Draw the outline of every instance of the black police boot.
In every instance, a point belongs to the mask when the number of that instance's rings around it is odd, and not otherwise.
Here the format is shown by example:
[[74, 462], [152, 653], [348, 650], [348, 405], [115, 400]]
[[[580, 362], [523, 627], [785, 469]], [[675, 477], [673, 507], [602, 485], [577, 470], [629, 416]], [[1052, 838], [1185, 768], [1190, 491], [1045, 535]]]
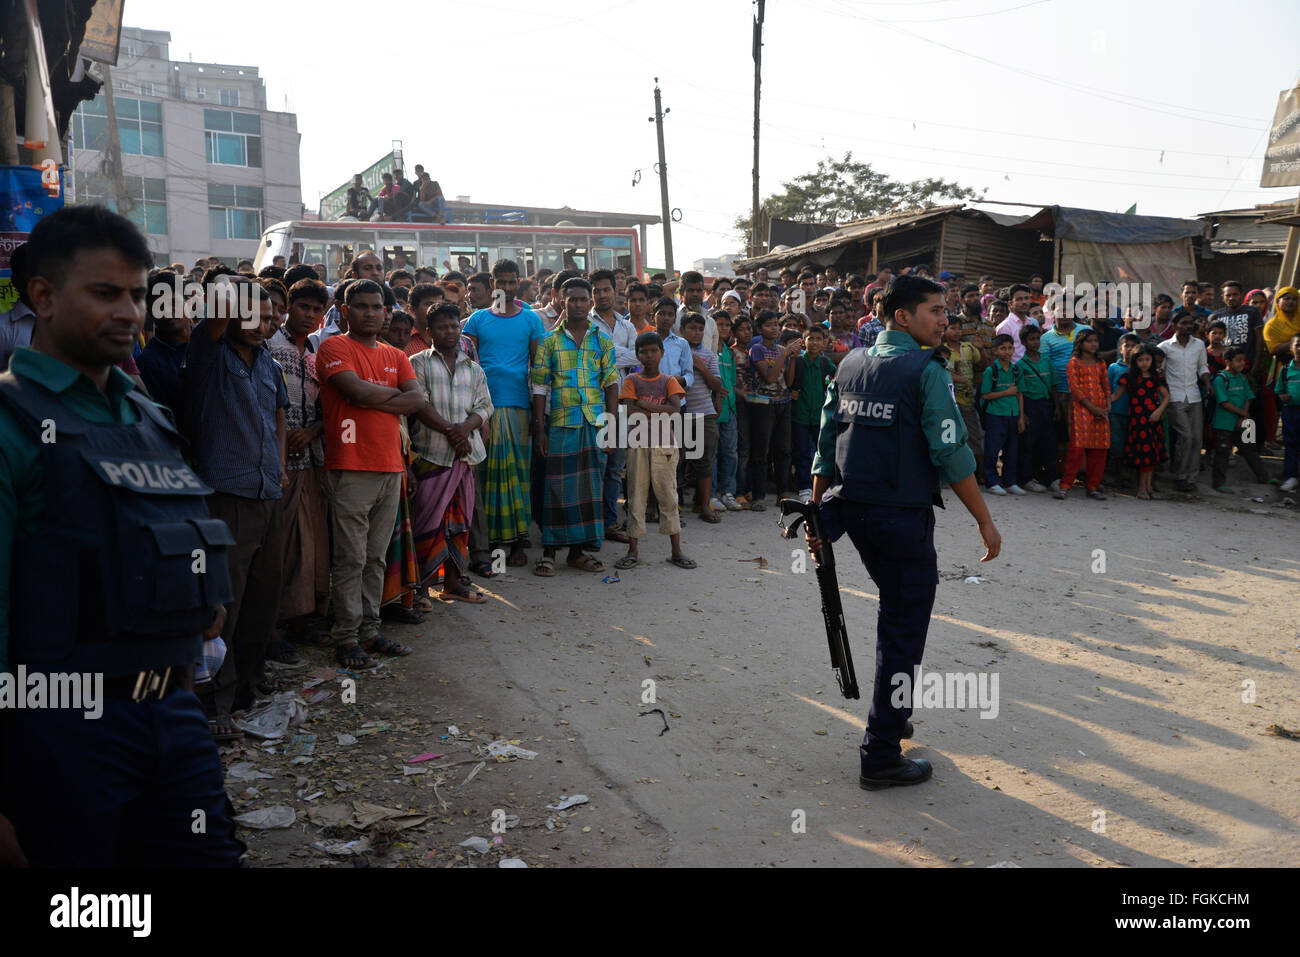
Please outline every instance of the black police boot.
[[900, 756], [897, 763], [883, 768], [869, 770], [864, 767], [861, 771], [859, 781], [860, 787], [867, 790], [877, 790], [893, 786], [907, 786], [922, 783], [932, 777], [932, 767], [929, 761], [922, 759], [908, 759]]

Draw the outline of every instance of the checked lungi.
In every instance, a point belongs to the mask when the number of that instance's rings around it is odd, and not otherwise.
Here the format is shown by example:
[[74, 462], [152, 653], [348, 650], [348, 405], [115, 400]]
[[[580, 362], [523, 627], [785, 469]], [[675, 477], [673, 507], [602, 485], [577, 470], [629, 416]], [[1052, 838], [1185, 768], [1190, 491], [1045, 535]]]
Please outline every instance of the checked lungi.
[[533, 516], [530, 497], [532, 447], [529, 429], [529, 413], [527, 409], [511, 407], [497, 407], [491, 416], [485, 461], [478, 466], [478, 487], [482, 500], [479, 504], [485, 514], [488, 539], [493, 543], [510, 543], [527, 536]]
[[467, 572], [470, 516], [473, 512], [475, 492], [472, 471], [464, 461], [458, 460], [450, 467], [440, 467], [417, 457], [413, 467], [418, 482], [412, 496], [414, 541], [421, 584], [428, 586], [442, 582], [444, 563], [450, 563], [461, 577]]
[[596, 427], [585, 421], [577, 428], [549, 427], [542, 512], [539, 517], [543, 547], [568, 545], [572, 546], [602, 541], [604, 537], [603, 504], [603, 479], [606, 455], [596, 444]]

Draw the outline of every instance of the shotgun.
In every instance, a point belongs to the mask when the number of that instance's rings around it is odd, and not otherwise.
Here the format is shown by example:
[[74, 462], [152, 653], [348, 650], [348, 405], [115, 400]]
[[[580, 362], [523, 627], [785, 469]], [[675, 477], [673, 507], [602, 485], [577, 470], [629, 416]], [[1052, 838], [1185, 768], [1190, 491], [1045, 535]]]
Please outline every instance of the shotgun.
[[[822, 611], [829, 645], [832, 669], [844, 698], [856, 699], [860, 698], [840, 597], [832, 545], [829, 541], [823, 541], [819, 557], [815, 557], [816, 574], [821, 594]], [[823, 539], [823, 533], [817, 505], [794, 499], [784, 499], [778, 502], [782, 517], [780, 525], [784, 539], [792, 540], [798, 536], [800, 525], [807, 523], [808, 531], [814, 539]]]

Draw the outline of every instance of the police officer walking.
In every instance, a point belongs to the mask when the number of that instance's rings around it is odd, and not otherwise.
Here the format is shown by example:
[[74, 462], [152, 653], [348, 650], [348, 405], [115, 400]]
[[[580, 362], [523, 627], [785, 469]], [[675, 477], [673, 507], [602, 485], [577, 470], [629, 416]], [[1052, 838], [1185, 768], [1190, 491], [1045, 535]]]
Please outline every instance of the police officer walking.
[[[895, 676], [905, 674], [909, 688], [922, 657], [938, 579], [933, 506], [943, 507], [939, 484], [946, 481], [977, 522], [989, 562], [999, 554], [1002, 541], [978, 490], [967, 434], [939, 346], [947, 320], [943, 286], [924, 277], [900, 276], [891, 281], [882, 303], [886, 327], [871, 349], [854, 349], [839, 366], [824, 406], [817, 453], [813, 465], [812, 501], [818, 505], [825, 539], [832, 542], [847, 533], [879, 591], [875, 685], [861, 755], [860, 785], [867, 790], [920, 783], [932, 777], [929, 761], [902, 757], [900, 740], [912, 734], [910, 700], [894, 707]], [[816, 553], [822, 544], [809, 536], [808, 547]]]
[[233, 542], [225, 523], [209, 518], [204, 496], [209, 491], [184, 462], [173, 422], [114, 365], [128, 357], [144, 323], [147, 271], [152, 258], [144, 239], [127, 219], [102, 207], [77, 205], [53, 213], [35, 226], [27, 245], [27, 292], [37, 319], [31, 348], [18, 349], [0, 383], [0, 675], [19, 696], [34, 686], [79, 690], [77, 707], [62, 695], [0, 700], [0, 863], [45, 866], [235, 866], [243, 849], [234, 832], [218, 754], [191, 680], [204, 638], [218, 635], [230, 593], [225, 552]]

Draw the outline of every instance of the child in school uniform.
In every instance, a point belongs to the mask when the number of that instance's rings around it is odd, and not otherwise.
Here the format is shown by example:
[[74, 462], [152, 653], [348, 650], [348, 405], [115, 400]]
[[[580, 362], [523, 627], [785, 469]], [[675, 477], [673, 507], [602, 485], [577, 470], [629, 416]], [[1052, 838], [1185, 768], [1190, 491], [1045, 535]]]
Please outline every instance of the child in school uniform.
[[668, 560], [679, 567], [691, 569], [697, 565], [682, 553], [680, 516], [676, 487], [676, 470], [679, 457], [678, 436], [673, 419], [679, 417], [685, 391], [676, 377], [664, 375], [659, 368], [663, 355], [663, 339], [657, 332], [643, 332], [635, 340], [637, 357], [642, 367], [640, 372], [630, 374], [625, 378], [620, 391], [620, 403], [627, 410], [629, 437], [639, 428], [643, 441], [629, 442], [627, 469], [628, 492], [627, 505], [629, 543], [627, 554], [614, 563], [618, 570], [630, 569], [639, 563], [638, 540], [646, 535], [645, 515], [649, 491], [652, 486], [658, 503], [659, 533], [670, 536], [671, 556]]
[[[1019, 430], [1023, 427], [1021, 416], [1023, 409], [1012, 361], [1014, 346], [1012, 336], [1000, 333], [992, 339], [992, 350], [996, 361], [984, 371], [981, 392], [985, 404], [985, 433], [984, 460], [985, 478], [989, 492], [994, 495], [1027, 494], [1017, 483]], [[998, 473], [998, 460], [1000, 454], [1002, 458], [1001, 478]]]
[[1163, 379], [1156, 371], [1156, 349], [1148, 344], [1130, 355], [1127, 369], [1116, 379], [1111, 398], [1112, 411], [1122, 397], [1126, 402], [1128, 418], [1122, 460], [1123, 464], [1138, 469], [1137, 498], [1149, 500], [1156, 498], [1151, 485], [1156, 465], [1168, 458], [1163, 427], [1161, 420], [1170, 400], [1170, 393]]
[[1025, 482], [1023, 488], [1028, 491], [1045, 493], [1056, 478], [1056, 443], [1054, 423], [1056, 408], [1055, 370], [1050, 357], [1040, 353], [1042, 331], [1037, 327], [1030, 325], [1020, 329], [1019, 337], [1024, 347], [1024, 355], [1015, 363], [1016, 379], [1023, 406], [1019, 451], [1018, 479]]
[[[1108, 461], [1108, 466], [1118, 479], [1123, 465], [1125, 443], [1128, 424], [1128, 394], [1126, 390], [1116, 391], [1118, 381], [1129, 371], [1131, 358], [1142, 348], [1142, 341], [1135, 333], [1125, 333], [1119, 340], [1119, 358], [1108, 367], [1108, 381], [1112, 396], [1119, 395], [1119, 399], [1112, 399], [1109, 417], [1109, 423], [1111, 440]], [[1153, 369], [1153, 373], [1159, 372]]]
[[1281, 410], [1284, 446], [1283, 475], [1282, 492], [1294, 492], [1300, 485], [1300, 335], [1294, 335], [1290, 341], [1292, 361], [1281, 369], [1275, 391]]
[[796, 484], [801, 498], [807, 502], [811, 497], [811, 466], [817, 445], [827, 382], [835, 379], [836, 365], [824, 352], [829, 337], [828, 329], [816, 323], [804, 332], [804, 353], [795, 359], [794, 398], [792, 402], [792, 441]]
[[1241, 346], [1229, 346], [1225, 353], [1227, 368], [1213, 377], [1212, 384], [1217, 404], [1213, 425], [1215, 440], [1212, 468], [1212, 485], [1219, 493], [1232, 494], [1232, 489], [1226, 484], [1228, 459], [1234, 444], [1240, 459], [1246, 460], [1258, 484], [1271, 484], [1258, 452], [1258, 436], [1254, 434], [1256, 425], [1250, 418], [1250, 406], [1255, 394], [1244, 372], [1247, 358], [1246, 349]]

